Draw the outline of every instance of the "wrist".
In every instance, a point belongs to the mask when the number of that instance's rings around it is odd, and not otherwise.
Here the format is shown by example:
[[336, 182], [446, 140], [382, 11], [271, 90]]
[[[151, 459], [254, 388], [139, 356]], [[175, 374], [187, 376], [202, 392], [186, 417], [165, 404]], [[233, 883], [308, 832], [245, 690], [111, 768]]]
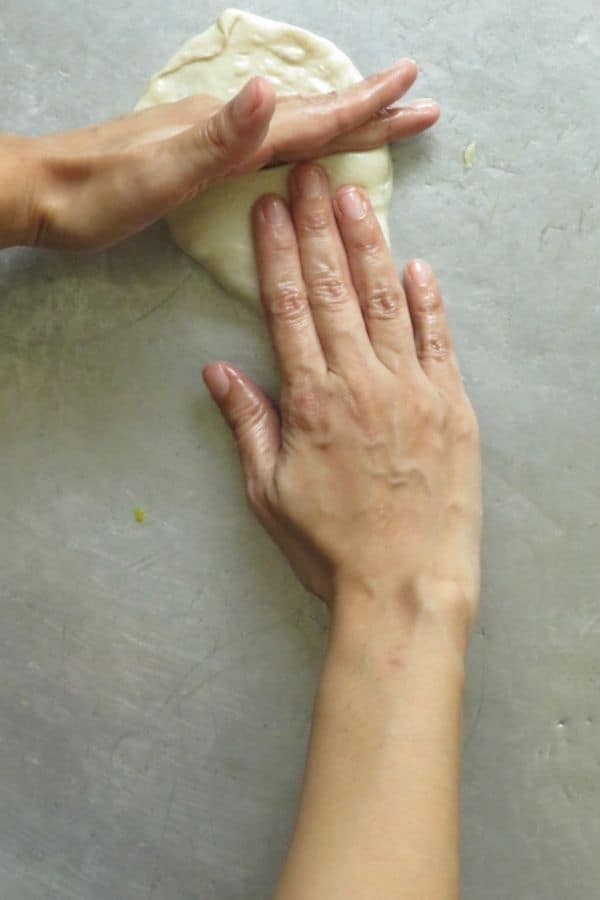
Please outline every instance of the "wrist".
[[36, 198], [39, 180], [38, 169], [37, 139], [14, 135], [2, 135], [0, 139], [0, 248], [22, 245], [34, 245], [36, 237], [37, 203]]
[[362, 655], [372, 653], [379, 659], [386, 657], [394, 658], [396, 648], [423, 642], [438, 642], [440, 649], [446, 648], [450, 656], [463, 659], [466, 652], [477, 609], [477, 592], [467, 590], [457, 581], [427, 577], [408, 580], [404, 583], [379, 576], [375, 578], [359, 577], [337, 579], [331, 606], [331, 645], [346, 653]]

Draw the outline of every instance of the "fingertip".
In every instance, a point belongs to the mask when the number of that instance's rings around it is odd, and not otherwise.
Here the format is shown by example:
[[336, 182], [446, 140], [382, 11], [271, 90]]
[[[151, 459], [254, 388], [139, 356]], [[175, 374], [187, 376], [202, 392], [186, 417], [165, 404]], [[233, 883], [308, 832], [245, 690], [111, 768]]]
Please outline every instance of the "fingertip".
[[276, 98], [276, 93], [274, 85], [266, 78], [262, 76], [255, 76], [252, 80], [256, 85], [256, 89], [263, 104], [275, 106]]
[[285, 199], [281, 195], [274, 193], [270, 193], [261, 196], [254, 204], [252, 210], [253, 219], [256, 225], [260, 226], [265, 224], [275, 226], [285, 225], [290, 219], [289, 212]]
[[423, 259], [415, 258], [410, 260], [405, 268], [405, 277], [408, 277], [418, 288], [425, 288], [431, 285], [434, 279], [433, 271], [430, 265]]
[[267, 79], [260, 76], [255, 76], [246, 83], [233, 100], [233, 109], [238, 120], [245, 123], [256, 118], [261, 119], [272, 116], [274, 110], [276, 97], [274, 87]]
[[204, 382], [212, 397], [220, 407], [227, 397], [231, 388], [231, 382], [230, 375], [224, 363], [220, 362], [211, 362], [203, 368], [202, 375]]
[[400, 60], [388, 70], [388, 74], [398, 76], [402, 81], [404, 89], [407, 89], [405, 85], [412, 85], [419, 75], [419, 67], [416, 61], [411, 58], [405, 58]]
[[351, 220], [356, 221], [364, 219], [369, 211], [370, 207], [370, 201], [367, 192], [359, 186], [351, 184], [346, 184], [339, 187], [336, 191], [334, 197], [334, 205], [339, 218], [344, 217]]
[[383, 74], [390, 75], [400, 71], [405, 73], [413, 71], [418, 74], [418, 63], [412, 58], [405, 57], [398, 60], [385, 70]]
[[423, 127], [428, 127], [438, 120], [441, 113], [441, 109], [438, 103], [434, 100], [430, 98], [423, 98], [412, 101], [404, 107], [404, 111], [409, 111], [412, 113], [417, 113], [419, 117], [419, 124]]
[[290, 172], [289, 178], [290, 192], [293, 196], [310, 200], [317, 199], [321, 199], [329, 188], [329, 180], [328, 175], [324, 167], [313, 161], [302, 161], [294, 166]]

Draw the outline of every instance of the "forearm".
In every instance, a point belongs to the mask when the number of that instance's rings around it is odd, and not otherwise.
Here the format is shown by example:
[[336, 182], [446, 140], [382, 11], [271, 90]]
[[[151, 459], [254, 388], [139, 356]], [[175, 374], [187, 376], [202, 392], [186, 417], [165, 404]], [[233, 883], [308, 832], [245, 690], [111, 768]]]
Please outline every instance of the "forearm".
[[330, 643], [316, 702], [301, 804], [295, 833], [275, 900], [381, 900], [455, 900], [458, 896], [458, 791], [464, 655], [467, 629], [457, 609], [398, 608], [395, 604], [363, 607], [362, 602], [337, 605], [333, 617]]
[[31, 224], [34, 219], [35, 208], [35, 172], [34, 155], [35, 139], [9, 134], [1, 134], [0, 139], [0, 249], [16, 245], [32, 243]]

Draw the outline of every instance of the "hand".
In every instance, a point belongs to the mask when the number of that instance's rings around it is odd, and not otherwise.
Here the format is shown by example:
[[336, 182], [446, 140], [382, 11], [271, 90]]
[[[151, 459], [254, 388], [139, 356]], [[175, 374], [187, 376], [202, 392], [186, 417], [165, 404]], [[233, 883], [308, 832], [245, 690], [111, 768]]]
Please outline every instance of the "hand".
[[262, 78], [253, 78], [233, 101], [225, 104], [213, 97], [201, 95], [147, 109], [95, 126], [64, 134], [38, 138], [28, 138], [6, 135], [0, 141], [0, 247], [14, 242], [47, 247], [94, 249], [105, 247], [145, 227], [182, 202], [189, 200], [219, 177], [252, 170], [276, 162], [319, 156], [346, 150], [362, 150], [417, 133], [436, 122], [440, 110], [433, 101], [417, 101], [404, 107], [389, 107], [410, 88], [417, 75], [416, 65], [408, 59], [339, 93], [276, 98], [272, 86]]
[[476, 419], [464, 390], [437, 284], [428, 264], [414, 259], [404, 272], [404, 290], [365, 192], [349, 186], [341, 187], [332, 203], [325, 174], [317, 165], [303, 164], [292, 172], [292, 214], [279, 196], [262, 197], [253, 211], [262, 299], [281, 376], [280, 413], [256, 385], [229, 363], [213, 362], [204, 369], [205, 381], [236, 436], [251, 507], [285, 554], [302, 582], [334, 608], [338, 597], [385, 597], [406, 600], [411, 608], [446, 607], [471, 623], [478, 599], [480, 523], [480, 465]]

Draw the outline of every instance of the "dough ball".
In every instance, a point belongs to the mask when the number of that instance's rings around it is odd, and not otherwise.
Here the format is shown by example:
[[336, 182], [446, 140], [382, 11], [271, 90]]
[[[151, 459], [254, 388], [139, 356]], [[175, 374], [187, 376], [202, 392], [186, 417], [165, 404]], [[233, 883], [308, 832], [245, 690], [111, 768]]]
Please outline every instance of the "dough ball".
[[[227, 101], [252, 77], [260, 74], [269, 79], [278, 94], [326, 92], [343, 88], [360, 80], [361, 75], [347, 56], [328, 40], [297, 27], [231, 9], [224, 12], [208, 30], [188, 41], [150, 82], [137, 107], [141, 109], [164, 102], [178, 100], [195, 93], [208, 93]], [[250, 213], [254, 203], [262, 194], [274, 192], [287, 196], [287, 180], [291, 165], [281, 165], [246, 175], [223, 179], [196, 198], [168, 215], [167, 220], [175, 240], [182, 249], [202, 264], [226, 290], [258, 307], [260, 303], [252, 237]], [[386, 146], [372, 151], [339, 154], [319, 160], [328, 172], [333, 188], [345, 183], [357, 183], [366, 188], [387, 239], [388, 234], [387, 215], [392, 189], [391, 157]]]

